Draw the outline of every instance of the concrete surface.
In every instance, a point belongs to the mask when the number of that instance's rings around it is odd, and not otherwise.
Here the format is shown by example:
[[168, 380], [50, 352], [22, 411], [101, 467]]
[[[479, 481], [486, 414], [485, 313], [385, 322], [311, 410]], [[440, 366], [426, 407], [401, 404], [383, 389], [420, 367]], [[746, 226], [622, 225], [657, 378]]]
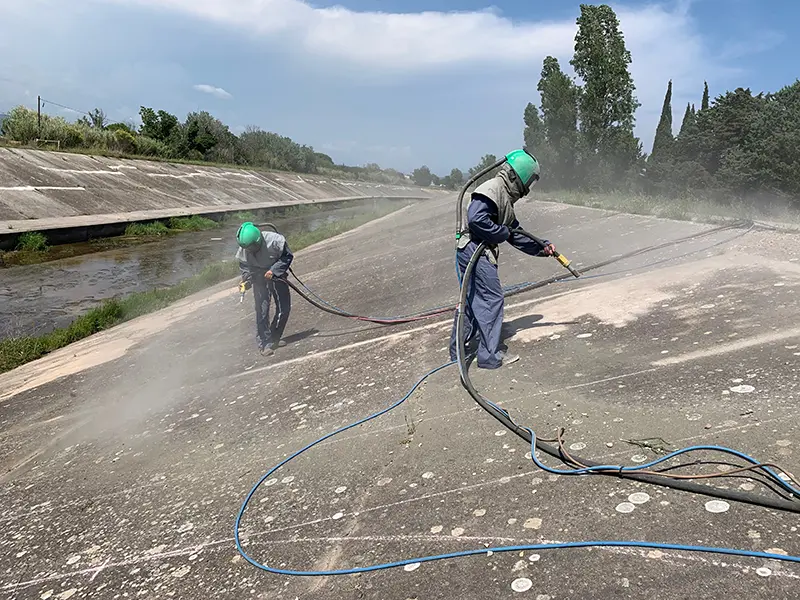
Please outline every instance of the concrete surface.
[[35, 231], [164, 218], [178, 216], [263, 208], [292, 204], [373, 197], [409, 197], [418, 198], [441, 197], [442, 191], [408, 185], [403, 186], [339, 180], [327, 177], [292, 173], [269, 173], [252, 171], [42, 151], [0, 148], [0, 233]]
[[[232, 538], [234, 517], [251, 486], [278, 461], [325, 433], [376, 411], [399, 399], [422, 374], [445, 361], [451, 318], [389, 328], [345, 320], [318, 312], [294, 295], [287, 346], [268, 359], [255, 353], [252, 295], [241, 306], [232, 282], [82, 342], [0, 377], [0, 593], [10, 598], [100, 598], [533, 599], [797, 598], [800, 593], [800, 568], [788, 563], [672, 551], [586, 549], [479, 556], [346, 577], [292, 578], [259, 572], [238, 556]], [[725, 232], [611, 265], [598, 277], [558, 284], [510, 299], [505, 307], [509, 345], [523, 360], [501, 371], [472, 371], [478, 389], [546, 438], [565, 426], [567, 445], [583, 456], [628, 464], [656, 454], [620, 440], [662, 437], [675, 448], [700, 443], [729, 445], [798, 474], [800, 242], [790, 234]], [[707, 511], [708, 497], [603, 477], [551, 477], [530, 464], [527, 447], [477, 408], [460, 386], [455, 366], [431, 378], [403, 407], [320, 445], [282, 469], [258, 491], [242, 525], [249, 553], [275, 567], [298, 569], [343, 568], [494, 545], [597, 539], [628, 539], [711, 545], [800, 554], [799, 517], [734, 502], [722, 514]], [[294, 269], [326, 299], [356, 313], [387, 316], [452, 301], [457, 292], [452, 253], [452, 198], [409, 209], [298, 253]], [[573, 260], [584, 264], [707, 229], [700, 225], [526, 201], [518, 209], [524, 226], [551, 239]], [[502, 248], [501, 277], [506, 285], [562, 272], [556, 262]], [[746, 479], [733, 477], [714, 484], [771, 493]], [[630, 513], [616, 510], [635, 492], [646, 493]], [[511, 584], [522, 577], [533, 583], [527, 592], [514, 592]]]

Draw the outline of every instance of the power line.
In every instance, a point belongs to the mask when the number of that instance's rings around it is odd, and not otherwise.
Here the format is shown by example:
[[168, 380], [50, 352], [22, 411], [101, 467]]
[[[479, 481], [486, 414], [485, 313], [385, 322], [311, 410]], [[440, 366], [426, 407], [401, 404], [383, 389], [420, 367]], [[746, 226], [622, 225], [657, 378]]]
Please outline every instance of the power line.
[[92, 117], [92, 114], [88, 112], [75, 109], [71, 107], [60, 104], [59, 103], [41, 98], [41, 106], [44, 107], [46, 103], [52, 104], [61, 108], [72, 111], [76, 113], [81, 114]]

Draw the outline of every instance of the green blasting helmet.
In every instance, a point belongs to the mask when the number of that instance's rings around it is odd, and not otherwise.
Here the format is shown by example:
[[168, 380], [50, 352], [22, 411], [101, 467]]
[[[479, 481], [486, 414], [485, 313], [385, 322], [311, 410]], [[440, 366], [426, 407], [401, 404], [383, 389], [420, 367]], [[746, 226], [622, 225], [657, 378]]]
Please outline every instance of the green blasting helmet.
[[237, 242], [240, 247], [245, 248], [259, 243], [261, 239], [261, 232], [255, 224], [251, 222], [244, 222], [240, 227], [237, 233]]
[[535, 182], [539, 180], [540, 176], [540, 166], [536, 158], [530, 153], [522, 148], [511, 152], [506, 155], [506, 160], [508, 164], [519, 178], [524, 190], [524, 196], [528, 193]]

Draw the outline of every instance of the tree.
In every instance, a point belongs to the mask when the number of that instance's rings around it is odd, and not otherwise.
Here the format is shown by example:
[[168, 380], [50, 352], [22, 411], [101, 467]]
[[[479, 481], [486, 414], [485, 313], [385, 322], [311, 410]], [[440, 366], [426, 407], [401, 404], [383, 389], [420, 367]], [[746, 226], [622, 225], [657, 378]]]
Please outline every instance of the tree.
[[[468, 171], [469, 178], [471, 178], [484, 169], [498, 162], [497, 157], [493, 154], [487, 154], [482, 157], [480, 162]], [[476, 180], [475, 185], [479, 185], [491, 178], [498, 172], [499, 167], [491, 170], [481, 177]]]
[[580, 129], [593, 183], [601, 187], [612, 186], [616, 180], [628, 173], [642, 157], [641, 145], [633, 134], [635, 110], [640, 106], [634, 94], [635, 88], [629, 69], [631, 55], [626, 47], [616, 14], [608, 5], [596, 5], [580, 4], [581, 13], [577, 20], [578, 30], [575, 39], [575, 53], [570, 63], [584, 84], [579, 103]]
[[85, 116], [81, 117], [77, 122], [78, 124], [99, 129], [105, 129], [108, 120], [103, 110], [98, 108], [96, 108]]
[[464, 183], [464, 175], [462, 171], [457, 168], [453, 168], [451, 171], [449, 176], [451, 184], [454, 188], [461, 188]]
[[415, 169], [412, 173], [412, 178], [415, 184], [424, 187], [430, 186], [433, 180], [433, 176], [430, 170], [427, 166], [423, 165], [422, 167]]
[[544, 147], [546, 139], [544, 125], [540, 117], [539, 112], [534, 104], [528, 103], [525, 109], [523, 118], [525, 126], [523, 133], [523, 141], [524, 147], [536, 155], [541, 153]]
[[660, 119], [655, 135], [650, 159], [655, 161], [668, 159], [672, 149], [674, 138], [672, 128], [672, 109], [671, 105], [672, 89], [672, 79], [668, 84], [667, 91], [665, 96]]
[[702, 98], [701, 110], [707, 110], [709, 107], [709, 90], [707, 82], [704, 82], [704, 90]]
[[546, 180], [557, 186], [570, 187], [574, 182], [576, 175], [576, 166], [579, 152], [578, 137], [578, 105], [580, 97], [580, 88], [562, 71], [557, 58], [549, 56], [544, 59], [538, 88], [541, 98], [542, 123], [546, 142], [543, 146], [542, 155], [550, 164]]
[[136, 131], [131, 126], [126, 123], [119, 122], [115, 122], [110, 124], [105, 127], [106, 130], [114, 132], [121, 130], [126, 131], [132, 135], [135, 135]]
[[[287, 137], [270, 132], [266, 132], [257, 127], [249, 126], [239, 137], [239, 148], [243, 156], [243, 160], [246, 164], [262, 166], [273, 169], [300, 172], [315, 172], [318, 159], [312, 147], [299, 144]], [[351, 168], [354, 174], [365, 171], [363, 169]]]
[[693, 124], [695, 119], [695, 116], [692, 110], [691, 104], [687, 102], [687, 106], [683, 118], [679, 132], [678, 137], [684, 136], [688, 133], [689, 129]]
[[163, 110], [156, 111], [151, 108], [140, 106], [140, 115], [142, 122], [139, 132], [142, 135], [166, 143], [170, 138], [174, 131], [179, 125], [179, 121], [177, 117]]

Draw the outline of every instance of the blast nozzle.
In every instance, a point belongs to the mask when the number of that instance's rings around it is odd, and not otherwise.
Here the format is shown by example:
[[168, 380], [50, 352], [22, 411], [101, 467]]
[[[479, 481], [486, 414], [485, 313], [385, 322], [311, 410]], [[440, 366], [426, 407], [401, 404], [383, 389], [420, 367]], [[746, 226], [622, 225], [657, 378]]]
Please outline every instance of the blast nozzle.
[[581, 274], [575, 269], [571, 266], [571, 262], [568, 258], [556, 251], [553, 255], [558, 261], [560, 264], [570, 271], [570, 272], [574, 277], [579, 278]]

